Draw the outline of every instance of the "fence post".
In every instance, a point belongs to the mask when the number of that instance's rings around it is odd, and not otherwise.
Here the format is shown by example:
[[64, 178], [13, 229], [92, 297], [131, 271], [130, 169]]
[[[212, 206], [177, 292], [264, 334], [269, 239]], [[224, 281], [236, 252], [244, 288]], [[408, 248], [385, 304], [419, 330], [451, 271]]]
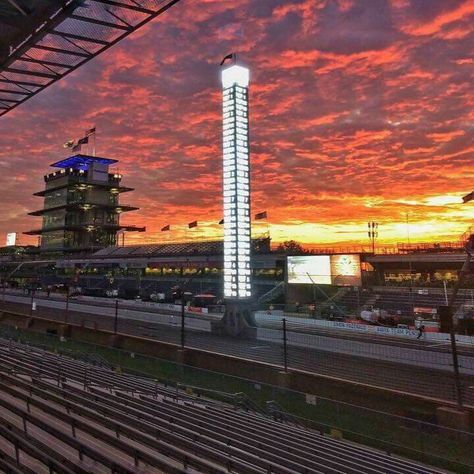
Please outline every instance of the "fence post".
[[184, 349], [185, 343], [185, 308], [184, 293], [181, 298], [181, 349]]
[[287, 335], [286, 322], [286, 318], [283, 318], [282, 320], [283, 332], [283, 339], [284, 359], [284, 371], [286, 372], [288, 371], [287, 356]]
[[31, 291], [30, 312], [30, 317], [32, 316], [33, 312], [33, 307], [36, 311], [36, 307], [34, 307], [35, 303], [34, 298], [35, 294], [35, 290], [33, 288]]
[[69, 285], [67, 288], [66, 298], [65, 315], [65, 324], [68, 324], [68, 319], [69, 301], [70, 292], [69, 289]]
[[115, 309], [114, 326], [114, 334], [117, 334], [118, 324], [118, 312], [119, 304], [118, 299], [116, 299], [115, 304]]

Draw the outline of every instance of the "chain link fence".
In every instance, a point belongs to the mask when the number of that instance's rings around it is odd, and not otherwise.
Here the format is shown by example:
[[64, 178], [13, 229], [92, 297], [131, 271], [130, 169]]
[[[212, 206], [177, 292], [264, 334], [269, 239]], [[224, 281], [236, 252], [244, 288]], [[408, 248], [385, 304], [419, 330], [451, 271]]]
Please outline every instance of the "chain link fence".
[[[2, 305], [5, 310], [13, 311], [88, 328], [138, 336], [172, 344], [260, 362], [289, 371], [299, 370], [325, 376], [335, 377], [345, 381], [358, 383], [449, 401], [456, 401], [455, 383], [449, 343], [429, 343], [425, 341], [417, 341], [415, 336], [406, 339], [374, 334], [360, 334], [356, 331], [335, 331], [330, 328], [314, 325], [314, 320], [299, 317], [263, 314], [248, 322], [237, 337], [225, 335], [225, 331], [218, 329], [223, 315], [201, 314], [186, 312], [183, 320], [180, 307], [167, 309], [150, 305], [144, 310], [133, 302], [100, 301], [83, 307], [76, 301], [37, 299], [34, 311], [24, 296], [22, 302], [7, 300]], [[474, 347], [460, 346], [459, 357], [464, 404], [474, 405]], [[45, 306], [45, 300], [55, 305]]]

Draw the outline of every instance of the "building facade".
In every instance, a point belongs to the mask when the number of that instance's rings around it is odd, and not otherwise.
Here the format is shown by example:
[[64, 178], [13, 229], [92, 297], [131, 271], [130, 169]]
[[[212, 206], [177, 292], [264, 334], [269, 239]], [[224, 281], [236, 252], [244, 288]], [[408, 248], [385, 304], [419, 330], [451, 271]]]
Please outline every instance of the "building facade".
[[133, 226], [121, 225], [120, 217], [123, 212], [137, 210], [137, 207], [121, 204], [118, 197], [123, 193], [134, 190], [121, 185], [121, 174], [108, 172], [110, 165], [117, 163], [117, 160], [79, 154], [52, 164], [57, 170], [44, 176], [45, 189], [34, 194], [45, 199], [42, 209], [29, 213], [30, 215], [42, 217], [42, 228], [27, 232], [25, 234], [41, 236], [41, 252], [67, 252], [90, 251], [116, 244], [118, 231], [141, 231], [145, 229]]

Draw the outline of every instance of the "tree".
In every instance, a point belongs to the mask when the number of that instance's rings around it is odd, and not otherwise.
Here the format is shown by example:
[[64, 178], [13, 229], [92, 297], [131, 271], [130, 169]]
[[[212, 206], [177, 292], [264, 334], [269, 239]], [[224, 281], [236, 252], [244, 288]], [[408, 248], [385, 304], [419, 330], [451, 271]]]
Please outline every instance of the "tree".
[[306, 253], [302, 245], [297, 242], [293, 240], [288, 240], [290, 241], [286, 241], [282, 242], [277, 248], [277, 251], [282, 252], [288, 254], [297, 254]]

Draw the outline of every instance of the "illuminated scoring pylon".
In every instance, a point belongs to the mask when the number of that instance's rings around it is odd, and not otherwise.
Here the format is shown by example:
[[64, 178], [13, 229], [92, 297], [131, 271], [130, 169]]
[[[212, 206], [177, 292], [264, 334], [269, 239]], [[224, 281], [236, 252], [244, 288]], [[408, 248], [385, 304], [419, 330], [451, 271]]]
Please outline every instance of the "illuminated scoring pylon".
[[224, 297], [232, 299], [245, 299], [251, 297], [251, 277], [250, 260], [251, 240], [250, 217], [250, 187], [248, 98], [249, 70], [241, 65], [234, 64], [222, 70], [223, 102], [223, 184], [224, 206]]

